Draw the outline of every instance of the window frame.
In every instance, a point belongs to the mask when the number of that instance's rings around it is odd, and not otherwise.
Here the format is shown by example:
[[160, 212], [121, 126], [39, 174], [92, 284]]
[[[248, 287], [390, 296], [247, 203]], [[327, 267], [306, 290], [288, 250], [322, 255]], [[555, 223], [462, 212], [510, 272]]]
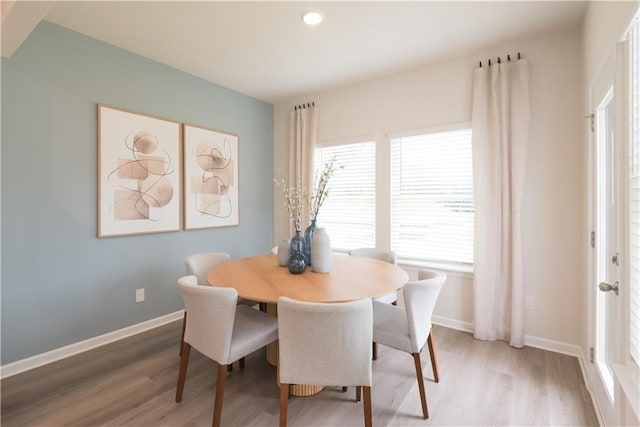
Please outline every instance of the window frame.
[[[471, 121], [465, 121], [452, 124], [407, 130], [388, 132], [386, 135], [385, 141], [388, 147], [388, 169], [389, 181], [391, 181], [392, 169], [391, 145], [393, 139], [414, 137], [422, 135], [451, 132], [463, 130], [472, 130], [472, 125]], [[418, 259], [400, 256], [398, 254], [398, 265], [405, 266], [411, 268], [435, 268], [450, 273], [457, 273], [462, 277], [469, 278], [473, 278], [473, 262], [468, 263], [426, 259]], [[392, 214], [391, 197], [391, 182], [389, 182], [388, 226], [390, 236], [391, 236], [391, 218]], [[389, 250], [391, 247], [391, 237], [389, 239]], [[474, 184], [472, 177], [472, 185]]]
[[[391, 249], [391, 169], [392, 165], [391, 150], [391, 140], [395, 138], [416, 136], [426, 134], [471, 129], [471, 121], [466, 121], [447, 125], [408, 129], [387, 132], [382, 131], [373, 135], [367, 135], [350, 138], [332, 139], [317, 142], [314, 148], [314, 165], [315, 163], [315, 149], [368, 142], [375, 143], [375, 225], [375, 247], [387, 250]], [[473, 263], [460, 263], [398, 257], [397, 261], [399, 266], [412, 270], [423, 268], [434, 268], [444, 271], [453, 276], [469, 279], [473, 278]], [[348, 253], [348, 249], [332, 248], [333, 253]]]

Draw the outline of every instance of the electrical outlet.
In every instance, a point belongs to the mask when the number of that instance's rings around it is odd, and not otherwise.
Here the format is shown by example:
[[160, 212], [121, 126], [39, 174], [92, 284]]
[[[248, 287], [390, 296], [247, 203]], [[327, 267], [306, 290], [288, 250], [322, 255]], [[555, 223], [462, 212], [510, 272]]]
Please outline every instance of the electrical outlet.
[[525, 298], [525, 310], [535, 310], [535, 305], [536, 305], [534, 296], [528, 296], [526, 297]]
[[145, 298], [145, 289], [143, 288], [136, 290], [136, 303], [144, 302]]

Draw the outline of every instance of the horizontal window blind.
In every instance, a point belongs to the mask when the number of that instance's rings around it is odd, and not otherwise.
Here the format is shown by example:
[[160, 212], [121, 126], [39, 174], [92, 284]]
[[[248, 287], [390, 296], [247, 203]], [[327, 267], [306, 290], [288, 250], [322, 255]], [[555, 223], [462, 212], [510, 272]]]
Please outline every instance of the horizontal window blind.
[[459, 130], [426, 134], [408, 137], [395, 138], [391, 139], [391, 246], [398, 256], [402, 258], [469, 264], [473, 262], [473, 196], [471, 142], [471, 129]]
[[630, 112], [631, 122], [630, 141], [629, 190], [630, 222], [629, 226], [630, 238], [629, 256], [630, 264], [630, 350], [632, 358], [640, 365], [640, 29], [637, 19], [630, 33], [629, 46], [630, 50], [631, 80], [630, 84], [631, 94], [631, 105]]
[[317, 227], [325, 227], [331, 239], [332, 249], [347, 250], [363, 247], [375, 247], [375, 141], [315, 148], [314, 167], [318, 174], [322, 170], [324, 163], [336, 156], [336, 167], [334, 175], [329, 182], [329, 194], [319, 211]]

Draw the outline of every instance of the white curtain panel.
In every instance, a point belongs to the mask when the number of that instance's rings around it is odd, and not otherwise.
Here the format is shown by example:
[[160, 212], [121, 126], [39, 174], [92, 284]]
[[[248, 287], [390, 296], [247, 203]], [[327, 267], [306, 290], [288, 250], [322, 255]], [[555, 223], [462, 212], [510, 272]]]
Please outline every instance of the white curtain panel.
[[474, 191], [474, 308], [473, 321], [475, 338], [483, 340], [507, 340], [512, 347], [524, 347], [524, 332], [523, 248], [521, 214], [530, 120], [529, 77], [529, 63], [524, 59], [475, 69], [473, 79], [472, 139]]
[[[311, 193], [312, 189], [314, 173], [314, 151], [317, 140], [318, 116], [318, 108], [314, 105], [310, 105], [305, 107], [298, 107], [290, 112], [290, 133], [289, 168], [289, 182], [290, 186], [296, 185], [298, 178], [302, 180], [302, 187]], [[302, 225], [310, 223], [310, 214], [307, 206], [302, 217]]]

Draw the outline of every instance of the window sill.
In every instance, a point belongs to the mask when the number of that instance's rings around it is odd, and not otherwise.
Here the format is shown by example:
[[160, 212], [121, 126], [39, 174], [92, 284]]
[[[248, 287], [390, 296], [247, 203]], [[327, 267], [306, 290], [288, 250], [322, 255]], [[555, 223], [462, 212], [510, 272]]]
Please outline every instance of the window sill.
[[632, 362], [625, 365], [619, 364], [612, 364], [613, 369], [616, 377], [620, 383], [624, 393], [637, 418], [640, 419], [640, 371]]
[[398, 264], [399, 266], [417, 270], [423, 268], [428, 268], [440, 270], [450, 275], [468, 279], [473, 279], [473, 264], [462, 264], [441, 262], [405, 259], [399, 259]]
[[[423, 268], [437, 269], [444, 272], [449, 275], [464, 278], [469, 280], [473, 279], [473, 264], [450, 263], [410, 259], [406, 258], [397, 260], [397, 265], [401, 267], [416, 271]], [[332, 253], [337, 254], [342, 254], [349, 255], [349, 250], [336, 248], [332, 248]]]

